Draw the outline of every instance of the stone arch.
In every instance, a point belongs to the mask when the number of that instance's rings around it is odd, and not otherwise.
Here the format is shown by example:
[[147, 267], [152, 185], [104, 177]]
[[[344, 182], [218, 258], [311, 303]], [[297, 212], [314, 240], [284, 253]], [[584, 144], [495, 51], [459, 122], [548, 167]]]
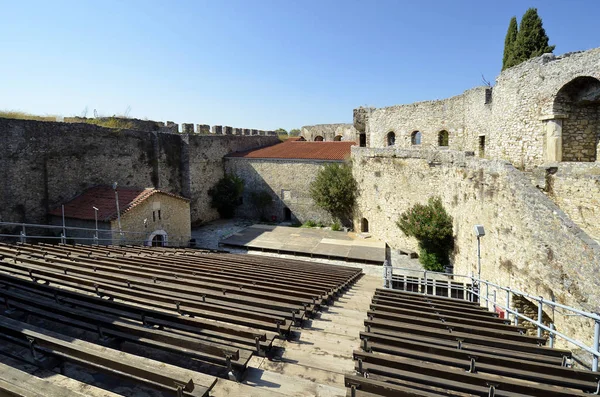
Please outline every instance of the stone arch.
[[333, 140], [334, 141], [342, 141], [342, 135], [336, 135]]
[[386, 142], [387, 146], [394, 146], [395, 144], [395, 139], [396, 139], [394, 131], [389, 131], [386, 137]]
[[314, 141], [316, 141], [320, 142], [324, 141], [324, 140], [323, 136], [319, 135], [317, 135], [316, 137], [315, 135]]
[[161, 229], [160, 229], [151, 233], [146, 241], [146, 245], [149, 246], [167, 246], [168, 236], [167, 232]]
[[448, 131], [444, 130], [443, 130], [438, 133], [438, 146], [445, 147], [449, 146], [449, 135]]
[[361, 221], [361, 232], [368, 233], [369, 231], [369, 223], [367, 219], [366, 218], [362, 218]]
[[547, 152], [556, 152], [556, 161], [571, 161], [594, 162], [598, 157], [598, 142], [600, 134], [600, 79], [588, 76], [580, 76], [567, 83], [559, 89], [553, 104], [553, 114], [547, 127]]
[[422, 135], [422, 133], [421, 132], [417, 130], [418, 131], [413, 131], [411, 134], [411, 145], [421, 145]]

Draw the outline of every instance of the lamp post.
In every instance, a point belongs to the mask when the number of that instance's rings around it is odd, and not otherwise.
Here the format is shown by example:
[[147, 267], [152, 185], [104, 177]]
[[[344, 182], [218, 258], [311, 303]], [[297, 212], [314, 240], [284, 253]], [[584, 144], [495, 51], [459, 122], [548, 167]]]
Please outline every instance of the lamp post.
[[94, 239], [95, 245], [98, 245], [99, 241], [98, 228], [98, 208], [94, 206], [92, 208], [94, 209], [95, 213], [95, 234]]
[[115, 192], [116, 205], [118, 218], [118, 221], [119, 235], [121, 239], [123, 234], [122, 231], [121, 225], [120, 210], [119, 206], [118, 193], [117, 189], [118, 183], [116, 182], [114, 182], [112, 186]]
[[474, 231], [477, 238], [477, 248], [478, 270], [478, 276], [476, 286], [477, 290], [477, 294], [479, 294], [480, 287], [481, 273], [481, 258], [480, 241], [481, 237], [485, 236], [485, 231], [483, 225], [475, 225], [474, 227]]

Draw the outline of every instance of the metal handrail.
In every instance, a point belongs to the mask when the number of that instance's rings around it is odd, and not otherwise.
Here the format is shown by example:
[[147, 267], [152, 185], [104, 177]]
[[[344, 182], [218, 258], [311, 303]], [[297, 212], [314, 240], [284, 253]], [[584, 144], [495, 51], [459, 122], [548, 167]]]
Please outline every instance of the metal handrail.
[[[434, 295], [436, 295], [436, 280], [430, 279], [427, 275], [438, 275], [447, 277], [453, 280], [458, 277], [467, 279], [471, 282], [457, 285], [448, 280], [448, 286], [438, 286], [448, 290], [449, 297], [452, 290], [462, 290], [464, 300], [468, 299], [469, 293], [472, 300], [476, 296], [481, 306], [484, 302], [489, 311], [491, 305], [494, 311], [499, 308], [505, 311], [509, 322], [512, 314], [516, 325], [519, 319], [535, 324], [538, 330], [538, 337], [542, 337], [542, 330], [549, 332], [550, 347], [554, 347], [554, 339], [558, 337], [578, 347], [592, 355], [592, 371], [597, 371], [600, 357], [600, 315], [582, 310], [545, 299], [541, 296], [535, 296], [519, 290], [504, 286], [470, 275], [455, 274], [390, 266], [386, 261], [384, 265], [384, 287], [393, 289], [394, 270], [399, 270], [405, 273], [420, 273], [423, 277], [409, 282], [418, 284], [418, 290], [422, 290], [423, 295], [428, 293], [428, 287], [432, 286]], [[575, 314], [560, 313], [565, 316], [575, 315], [595, 322], [593, 341], [593, 345], [589, 346], [556, 330], [552, 322], [548, 327], [543, 322], [543, 305], [548, 305], [554, 309], [559, 308]], [[538, 302], [538, 319], [535, 320], [510, 308], [510, 301], [513, 294]], [[506, 292], [506, 305], [499, 303], [497, 299], [497, 291]], [[493, 287], [492, 298], [490, 300], [490, 287]], [[485, 286], [485, 293], [480, 289]]]
[[[0, 237], [5, 237], [19, 239], [23, 244], [28, 239], [34, 239], [59, 240], [64, 243], [68, 239], [76, 241], [91, 241], [96, 245], [110, 245], [121, 242], [129, 244], [143, 244], [147, 242], [147, 238], [141, 237], [144, 236], [148, 237], [153, 232], [122, 231], [110, 229], [89, 228], [60, 225], [54, 225], [11, 222], [0, 222], [0, 227], [21, 227], [20, 234], [0, 233]], [[49, 235], [28, 235], [26, 231], [28, 227], [37, 229], [62, 230], [61, 236]], [[191, 240], [191, 235], [168, 235], [165, 244], [167, 246], [174, 240], [179, 240], [185, 242]], [[66, 231], [88, 231], [94, 237], [68, 236]], [[103, 237], [109, 234], [112, 236], [111, 238]]]

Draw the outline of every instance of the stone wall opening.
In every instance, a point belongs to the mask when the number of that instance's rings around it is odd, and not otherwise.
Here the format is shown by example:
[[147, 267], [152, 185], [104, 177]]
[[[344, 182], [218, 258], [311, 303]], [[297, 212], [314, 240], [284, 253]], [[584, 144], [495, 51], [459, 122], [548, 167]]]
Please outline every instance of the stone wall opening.
[[411, 135], [411, 144], [414, 145], [419, 145], [421, 144], [422, 134], [420, 131], [413, 131]]
[[284, 211], [283, 217], [284, 221], [289, 222], [292, 220], [292, 215], [291, 211], [288, 207], [284, 207]]
[[367, 219], [366, 218], [362, 218], [361, 223], [361, 232], [368, 233], [369, 231], [369, 223]]
[[314, 138], [314, 141], [324, 141], [324, 140], [323, 136], [319, 136], [321, 135], [317, 136]]
[[359, 146], [362, 147], [366, 147], [366, 133], [363, 133], [359, 134]]
[[[533, 320], [537, 320], [538, 314], [538, 303], [530, 300], [520, 295], [513, 295], [511, 299], [511, 305], [513, 310], [516, 309], [521, 314]], [[537, 328], [536, 323], [520, 319], [518, 324], [526, 328], [526, 333], [531, 336], [537, 335]], [[554, 315], [551, 311], [549, 315], [546, 311], [542, 310], [542, 324], [549, 327], [551, 323], [554, 323], [553, 319]], [[542, 331], [542, 336], [549, 337], [549, 331]], [[543, 306], [544, 309], [547, 306]]]
[[342, 135], [336, 135], [333, 140], [336, 141], [342, 141]]
[[449, 135], [448, 131], [444, 130], [443, 130], [438, 133], [438, 146], [445, 147], [449, 146]]
[[565, 84], [558, 92], [553, 104], [553, 114], [562, 116], [562, 161], [595, 162], [598, 157], [598, 142], [600, 134], [600, 80], [587, 76], [580, 76]]
[[387, 144], [387, 146], [394, 146], [395, 144], [395, 134], [393, 131], [389, 131], [391, 132], [388, 132], [386, 140]]
[[485, 143], [486, 139], [485, 135], [480, 135], [479, 138], [478, 147], [479, 153], [479, 157], [485, 157]]

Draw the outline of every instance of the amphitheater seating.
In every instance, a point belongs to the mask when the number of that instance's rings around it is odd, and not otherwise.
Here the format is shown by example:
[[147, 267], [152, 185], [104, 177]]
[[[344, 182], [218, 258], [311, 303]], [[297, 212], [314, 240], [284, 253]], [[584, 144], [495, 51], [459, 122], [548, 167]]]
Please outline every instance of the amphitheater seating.
[[[61, 369], [67, 363], [127, 379], [161, 391], [176, 391], [182, 395], [206, 395], [216, 380], [213, 375], [234, 378], [242, 376], [252, 356], [267, 354], [275, 338], [285, 338], [293, 325], [312, 315], [360, 277], [360, 270], [344, 267], [336, 267], [300, 261], [218, 253], [188, 249], [54, 245], [0, 245], [0, 300], [6, 309], [0, 316], [0, 341], [16, 348], [30, 348], [30, 357], [15, 356], [41, 366]], [[14, 387], [0, 373], [0, 393]], [[192, 379], [183, 369], [193, 370], [197, 379]], [[10, 349], [1, 349], [0, 354], [10, 355]]]
[[524, 328], [513, 325], [474, 303], [463, 300], [388, 289], [379, 289], [375, 292], [365, 325], [366, 331], [360, 333], [361, 349], [353, 352], [356, 374], [345, 375], [348, 396], [370, 397], [379, 396], [511, 396], [582, 396], [597, 392], [599, 387], [600, 373], [569, 368], [564, 365], [571, 356], [570, 351], [545, 347], [545, 339], [526, 335]]

